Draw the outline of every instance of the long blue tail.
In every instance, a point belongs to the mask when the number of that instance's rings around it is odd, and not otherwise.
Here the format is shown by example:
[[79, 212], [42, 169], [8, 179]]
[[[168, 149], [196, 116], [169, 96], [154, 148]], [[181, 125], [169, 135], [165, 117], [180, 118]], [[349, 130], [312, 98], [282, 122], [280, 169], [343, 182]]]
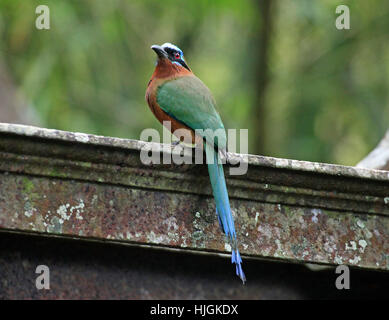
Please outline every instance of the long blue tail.
[[211, 144], [205, 143], [206, 156], [209, 174], [216, 205], [216, 210], [221, 228], [226, 235], [231, 245], [232, 251], [232, 263], [235, 263], [236, 267], [236, 273], [244, 283], [246, 280], [245, 275], [242, 269], [242, 260], [237, 247], [237, 241], [233, 218], [231, 212], [223, 167], [221, 163], [219, 165], [219, 157], [218, 153]]

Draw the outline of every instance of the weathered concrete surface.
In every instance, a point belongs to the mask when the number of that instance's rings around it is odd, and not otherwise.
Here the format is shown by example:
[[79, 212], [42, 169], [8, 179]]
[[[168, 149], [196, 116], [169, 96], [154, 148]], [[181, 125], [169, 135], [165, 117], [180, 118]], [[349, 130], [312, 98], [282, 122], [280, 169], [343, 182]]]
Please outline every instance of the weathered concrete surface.
[[[145, 166], [140, 162], [139, 151], [149, 143], [0, 123], [0, 229], [4, 231], [31, 232], [53, 236], [75, 237], [80, 239], [116, 242], [212, 253], [227, 253], [229, 249], [220, 233], [206, 169], [204, 165], [159, 165]], [[245, 176], [229, 176], [227, 180], [232, 207], [235, 217], [242, 254], [247, 256], [297, 262], [329, 264], [346, 264], [368, 269], [389, 270], [389, 172], [250, 155], [248, 159], [249, 169]], [[188, 152], [177, 147], [174, 152]], [[229, 157], [233, 159], [240, 156], [233, 154]]]

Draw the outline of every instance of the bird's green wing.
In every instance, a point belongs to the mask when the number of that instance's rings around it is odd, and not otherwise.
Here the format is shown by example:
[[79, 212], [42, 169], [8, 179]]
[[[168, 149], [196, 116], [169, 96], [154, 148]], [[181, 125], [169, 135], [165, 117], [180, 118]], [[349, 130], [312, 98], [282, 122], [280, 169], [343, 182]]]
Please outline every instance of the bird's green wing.
[[[213, 141], [212, 134], [217, 134], [217, 138], [214, 143], [221, 149], [226, 149], [226, 135], [223, 123], [215, 107], [215, 101], [211, 93], [202, 81], [194, 76], [187, 76], [168, 81], [159, 87], [157, 93], [157, 102], [162, 110], [178, 121], [195, 130], [200, 129], [205, 130], [202, 136], [208, 140]], [[211, 129], [211, 131], [205, 129]]]

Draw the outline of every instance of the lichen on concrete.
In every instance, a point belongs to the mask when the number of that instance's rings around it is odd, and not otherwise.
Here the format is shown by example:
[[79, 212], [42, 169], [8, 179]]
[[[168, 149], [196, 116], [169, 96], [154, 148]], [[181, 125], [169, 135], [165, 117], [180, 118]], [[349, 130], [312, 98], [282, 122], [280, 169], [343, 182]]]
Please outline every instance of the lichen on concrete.
[[[149, 146], [147, 142], [106, 137], [14, 125], [0, 124], [0, 229], [75, 237], [86, 240], [111, 241], [136, 245], [147, 245], [213, 253], [228, 253], [231, 249], [220, 229], [216, 214], [206, 166], [185, 165], [145, 165], [140, 162], [139, 152], [142, 147]], [[228, 189], [242, 255], [300, 263], [345, 264], [372, 269], [389, 270], [389, 173], [365, 169], [249, 155], [248, 160], [248, 173], [242, 176], [227, 176]], [[160, 151], [169, 152], [169, 148], [159, 145]], [[238, 156], [231, 153], [230, 160]]]

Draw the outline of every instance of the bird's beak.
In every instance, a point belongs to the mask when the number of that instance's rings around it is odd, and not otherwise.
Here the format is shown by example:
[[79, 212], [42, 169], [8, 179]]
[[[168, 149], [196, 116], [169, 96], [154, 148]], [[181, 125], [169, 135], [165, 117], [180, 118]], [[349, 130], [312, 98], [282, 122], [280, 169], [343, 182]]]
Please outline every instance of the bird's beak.
[[155, 53], [159, 56], [157, 57], [161, 59], [163, 58], [167, 58], [168, 56], [167, 54], [161, 46], [157, 45], [153, 45], [152, 44], [151, 49], [155, 51]]

